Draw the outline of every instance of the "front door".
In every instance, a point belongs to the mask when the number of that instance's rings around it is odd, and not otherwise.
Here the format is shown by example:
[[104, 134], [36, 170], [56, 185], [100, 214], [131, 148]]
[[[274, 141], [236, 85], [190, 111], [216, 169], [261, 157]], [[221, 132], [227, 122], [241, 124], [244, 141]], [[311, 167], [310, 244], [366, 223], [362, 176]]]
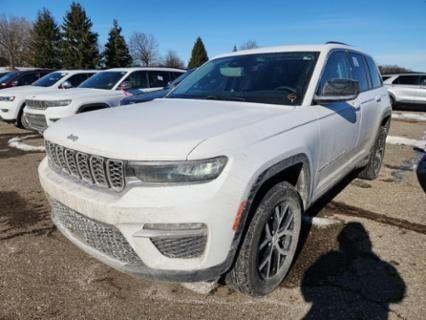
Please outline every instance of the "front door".
[[[320, 105], [315, 105], [312, 107], [314, 111], [318, 116], [320, 129], [319, 167], [316, 173], [317, 191], [321, 193], [334, 183], [340, 177], [345, 173], [347, 166], [355, 156], [354, 151], [357, 147], [358, 143], [361, 111], [360, 110], [362, 101], [358, 98], [351, 101], [337, 102]], [[328, 80], [335, 79], [350, 79], [350, 67], [347, 55], [345, 51], [334, 51], [329, 56], [319, 83], [317, 93], [322, 92], [322, 88]]]

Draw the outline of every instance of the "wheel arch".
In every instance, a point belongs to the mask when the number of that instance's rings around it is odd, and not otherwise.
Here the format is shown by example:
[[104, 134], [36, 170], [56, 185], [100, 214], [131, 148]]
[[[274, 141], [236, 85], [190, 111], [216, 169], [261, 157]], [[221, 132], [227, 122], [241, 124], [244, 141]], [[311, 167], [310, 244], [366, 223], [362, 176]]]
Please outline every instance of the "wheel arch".
[[99, 102], [100, 103], [92, 103], [84, 104], [79, 107], [77, 111], [77, 113], [80, 113], [92, 111], [109, 108], [110, 107], [107, 103], [103, 103]]
[[271, 165], [258, 174], [254, 181], [249, 187], [249, 191], [244, 206], [240, 207], [239, 220], [235, 232], [231, 247], [227, 259], [227, 267], [225, 271], [228, 271], [234, 263], [248, 227], [254, 215], [254, 211], [261, 200], [268, 190], [274, 185], [279, 182], [286, 181], [293, 185], [299, 193], [302, 206], [302, 208], [306, 208], [310, 205], [312, 197], [312, 176], [310, 163], [307, 154], [299, 153]]

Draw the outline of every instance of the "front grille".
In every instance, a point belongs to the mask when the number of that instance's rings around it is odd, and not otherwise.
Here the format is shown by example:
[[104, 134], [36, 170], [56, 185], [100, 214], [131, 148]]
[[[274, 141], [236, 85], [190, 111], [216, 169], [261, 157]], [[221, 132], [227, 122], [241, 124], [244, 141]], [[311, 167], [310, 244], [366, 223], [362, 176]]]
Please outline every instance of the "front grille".
[[47, 155], [48, 155], [50, 167], [56, 171], [66, 174], [84, 183], [106, 189], [111, 189], [119, 192], [123, 190], [125, 186], [124, 169], [124, 161], [110, 159], [75, 151], [47, 141], [45, 141]]
[[43, 110], [47, 109], [48, 106], [46, 101], [40, 100], [35, 100], [27, 99], [25, 103], [27, 104], [25, 105], [33, 109]]
[[37, 114], [25, 113], [24, 115], [27, 122], [29, 128], [39, 131], [43, 131], [47, 128], [47, 124], [46, 119], [44, 115]]
[[200, 256], [204, 251], [206, 245], [207, 237], [206, 235], [201, 235], [197, 236], [170, 237], [159, 237], [151, 238], [151, 240], [157, 249], [165, 256], [171, 258], [192, 258]]
[[131, 263], [140, 262], [140, 259], [121, 233], [115, 226], [99, 222], [82, 215], [68, 207], [57, 201], [50, 198], [50, 202], [52, 207], [52, 221], [58, 226], [65, 229], [72, 234], [72, 235], [85, 244], [110, 257], [123, 263]]

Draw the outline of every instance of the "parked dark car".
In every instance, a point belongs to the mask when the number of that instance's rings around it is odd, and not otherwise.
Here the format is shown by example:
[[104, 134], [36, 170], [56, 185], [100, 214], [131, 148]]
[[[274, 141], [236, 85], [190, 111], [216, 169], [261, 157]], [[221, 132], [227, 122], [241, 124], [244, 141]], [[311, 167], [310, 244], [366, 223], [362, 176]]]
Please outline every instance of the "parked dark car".
[[53, 71], [48, 69], [36, 69], [32, 70], [18, 71], [13, 71], [6, 74], [0, 78], [0, 89], [19, 86], [27, 85], [31, 84], [43, 76]]
[[186, 72], [167, 84], [163, 89], [151, 92], [144, 93], [136, 90], [134, 91], [129, 91], [132, 95], [125, 98], [121, 100], [120, 105], [126, 105], [144, 102], [150, 101], [157, 98], [163, 98], [181, 82], [185, 78], [196, 69], [191, 69]]

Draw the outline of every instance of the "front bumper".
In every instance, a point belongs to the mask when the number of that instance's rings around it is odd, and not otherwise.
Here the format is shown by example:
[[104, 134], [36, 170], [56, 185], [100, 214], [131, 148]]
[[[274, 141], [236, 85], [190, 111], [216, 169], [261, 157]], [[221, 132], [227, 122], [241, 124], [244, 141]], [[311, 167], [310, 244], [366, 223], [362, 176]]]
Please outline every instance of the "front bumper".
[[[232, 226], [242, 195], [237, 192], [225, 192], [230, 179], [225, 178], [225, 172], [216, 180], [203, 184], [180, 186], [146, 187], [133, 187], [121, 193], [100, 191], [77, 183], [68, 178], [61, 175], [50, 169], [45, 158], [39, 166], [40, 182], [48, 197], [71, 209], [84, 217], [91, 220], [118, 230], [138, 259], [121, 259], [106, 253], [78, 236], [63, 224], [59, 223], [53, 219], [59, 230], [69, 239], [83, 250], [109, 265], [122, 271], [147, 277], [172, 281], [204, 281], [216, 278], [226, 271], [230, 264], [228, 257], [233, 241], [234, 233]], [[207, 237], [201, 255], [187, 258], [175, 258], [165, 255], [149, 236], [140, 236], [147, 224], [154, 225], [159, 224], [163, 225], [200, 224], [205, 225], [207, 230]]]
[[15, 102], [0, 102], [0, 119], [6, 122], [13, 122], [17, 120], [17, 107]]

